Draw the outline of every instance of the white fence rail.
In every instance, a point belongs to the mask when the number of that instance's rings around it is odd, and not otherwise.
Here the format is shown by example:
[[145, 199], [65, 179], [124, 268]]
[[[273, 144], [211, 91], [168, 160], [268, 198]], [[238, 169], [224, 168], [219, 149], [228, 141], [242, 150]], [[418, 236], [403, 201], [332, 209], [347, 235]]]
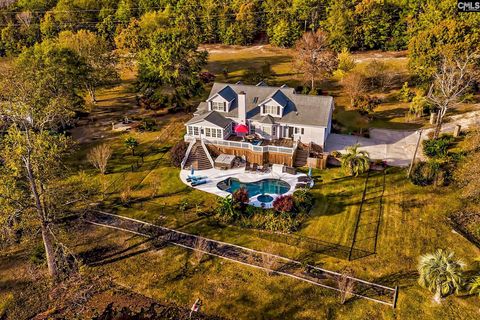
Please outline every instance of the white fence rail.
[[[206, 144], [217, 145], [215, 146], [231, 147], [245, 149], [260, 153], [263, 152], [273, 152], [286, 154], [293, 155], [297, 146], [297, 141], [292, 148], [288, 147], [276, 146], [270, 145], [262, 146], [252, 144], [248, 142], [240, 142], [220, 139], [202, 138], [202, 142]], [[196, 137], [189, 136], [185, 136], [185, 141], [194, 141]]]
[[194, 144], [196, 143], [196, 139], [191, 139], [188, 147], [184, 157], [181, 164], [181, 169], [184, 169], [184, 167], [187, 161]]

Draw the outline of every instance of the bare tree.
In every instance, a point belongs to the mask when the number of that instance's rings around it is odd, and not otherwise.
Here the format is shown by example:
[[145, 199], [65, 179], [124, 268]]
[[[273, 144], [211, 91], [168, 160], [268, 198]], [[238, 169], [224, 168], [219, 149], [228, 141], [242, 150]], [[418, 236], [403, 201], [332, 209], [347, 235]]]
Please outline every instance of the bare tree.
[[337, 67], [338, 63], [337, 54], [328, 48], [327, 34], [319, 29], [316, 33], [310, 32], [305, 33], [296, 43], [295, 48], [295, 52], [294, 63], [297, 69], [302, 72], [306, 81], [310, 81], [312, 91], [315, 87], [315, 80], [320, 77], [324, 77], [332, 73]]
[[337, 280], [338, 282], [338, 289], [340, 290], [340, 294], [341, 304], [344, 304], [353, 294], [355, 284], [353, 278], [352, 280], [353, 272], [351, 269], [345, 268], [339, 276]]
[[108, 145], [104, 143], [95, 147], [90, 150], [87, 156], [89, 162], [96, 168], [100, 171], [103, 176], [106, 172], [108, 161], [112, 155], [112, 150], [109, 145]]
[[351, 72], [342, 79], [342, 83], [345, 91], [350, 98], [352, 107], [355, 103], [355, 99], [365, 94], [367, 90], [367, 86], [365, 76], [357, 72]]
[[195, 242], [194, 253], [194, 255], [197, 261], [197, 263], [200, 263], [205, 253], [208, 249], [208, 242], [206, 239], [202, 238], [197, 238]]
[[430, 102], [436, 107], [438, 111], [433, 139], [435, 139], [439, 137], [444, 118], [448, 110], [455, 107], [464, 100], [463, 96], [476, 78], [478, 74], [474, 68], [474, 60], [478, 57], [472, 54], [468, 54], [461, 58], [452, 58], [444, 56], [439, 70], [436, 72], [427, 97]]

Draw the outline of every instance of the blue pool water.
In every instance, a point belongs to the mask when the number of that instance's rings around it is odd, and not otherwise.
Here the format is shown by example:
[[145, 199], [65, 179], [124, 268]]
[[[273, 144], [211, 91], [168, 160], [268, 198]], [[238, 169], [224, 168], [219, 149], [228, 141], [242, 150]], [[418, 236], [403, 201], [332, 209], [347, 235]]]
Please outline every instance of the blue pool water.
[[259, 195], [257, 198], [258, 201], [262, 203], [268, 203], [273, 201], [273, 197], [269, 195]]
[[266, 179], [254, 182], [248, 183], [244, 183], [235, 178], [228, 178], [220, 182], [216, 185], [219, 189], [233, 194], [237, 190], [243, 187], [247, 189], [249, 197], [253, 197], [257, 195], [270, 194], [276, 194], [280, 195], [285, 193], [289, 191], [290, 186], [287, 182], [277, 179]]

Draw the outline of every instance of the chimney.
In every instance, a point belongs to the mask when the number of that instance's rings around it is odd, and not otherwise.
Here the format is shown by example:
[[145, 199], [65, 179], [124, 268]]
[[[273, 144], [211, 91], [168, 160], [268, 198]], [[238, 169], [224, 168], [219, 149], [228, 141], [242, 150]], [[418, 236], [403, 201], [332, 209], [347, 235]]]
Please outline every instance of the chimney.
[[238, 110], [238, 114], [239, 122], [242, 124], [247, 125], [246, 118], [247, 107], [246, 106], [246, 95], [244, 91], [242, 91], [238, 93], [238, 98], [237, 102]]

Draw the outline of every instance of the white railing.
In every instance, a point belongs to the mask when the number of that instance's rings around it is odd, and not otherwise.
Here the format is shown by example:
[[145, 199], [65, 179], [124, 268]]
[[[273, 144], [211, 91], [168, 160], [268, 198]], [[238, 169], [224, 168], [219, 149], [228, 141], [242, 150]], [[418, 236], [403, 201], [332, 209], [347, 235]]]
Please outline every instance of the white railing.
[[[218, 146], [239, 148], [242, 149], [247, 149], [256, 152], [273, 152], [293, 155], [297, 146], [297, 142], [295, 142], [292, 148], [288, 147], [268, 145], [264, 146], [254, 145], [248, 142], [244, 142], [225, 140], [222, 139], [208, 138], [203, 137], [201, 140], [203, 144], [209, 144]], [[195, 141], [195, 137], [190, 136], [186, 135], [184, 139], [188, 142], [189, 141]]]
[[[184, 169], [185, 164], [187, 161], [192, 148], [194, 147], [192, 146], [196, 143], [196, 139], [194, 138], [189, 140], [190, 142], [184, 157], [181, 163], [181, 169]], [[186, 138], [185, 140], [187, 142], [188, 142]]]

